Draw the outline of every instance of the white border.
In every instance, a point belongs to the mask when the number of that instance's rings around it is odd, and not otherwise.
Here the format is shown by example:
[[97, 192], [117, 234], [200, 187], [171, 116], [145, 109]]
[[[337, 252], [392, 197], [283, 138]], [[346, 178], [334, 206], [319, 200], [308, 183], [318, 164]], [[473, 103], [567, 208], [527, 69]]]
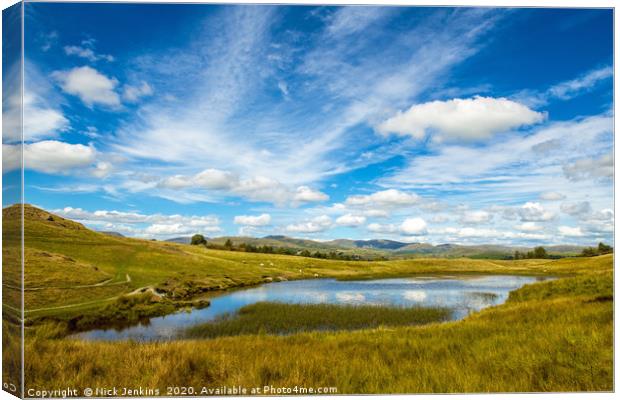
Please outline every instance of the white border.
[[[191, 0], [136, 0], [130, 1], [114, 0], [100, 1], [94, 0], [66, 1], [49, 0], [45, 2], [122, 3], [192, 3], [215, 4], [295, 4], [318, 5], [391, 5], [414, 6], [471, 6], [494, 7], [547, 7], [570, 8], [614, 8], [614, 28], [616, 23], [615, 7], [617, 2], [610, 0], [523, 0], [519, 1], [505, 0], [392, 0], [385, 1], [377, 0], [304, 0], [300, 1], [286, 0], [275, 1], [263, 0], [244, 0], [240, 1], [230, 0], [209, 1]], [[532, 394], [514, 393], [516, 394], [485, 394], [463, 395], [372, 395], [371, 398], [384, 398], [397, 400], [414, 399], [436, 399], [440, 397], [451, 399], [481, 399], [514, 400], [523, 398], [534, 399], [541, 398], [557, 400], [608, 399], [616, 398], [613, 393], [566, 393]], [[620, 34], [614, 29], [614, 115], [616, 108], [616, 98], [618, 98], [618, 87], [615, 82], [618, 70], [615, 61], [615, 55], [619, 48]], [[615, 199], [618, 199], [618, 177], [614, 174], [614, 210], [617, 216]], [[15, 0], [0, 0], [0, 8], [4, 9], [19, 2]], [[614, 280], [618, 283], [618, 262], [614, 257]], [[0, 390], [0, 400], [16, 398], [5, 392]], [[614, 383], [618, 382], [619, 372], [616, 365], [614, 356]], [[620, 224], [616, 219], [614, 225], [614, 247], [617, 248], [615, 234]], [[618, 321], [620, 316], [614, 302], [614, 321]], [[346, 396], [346, 398], [360, 400], [370, 396]], [[287, 399], [305, 399], [310, 397], [294, 396], [286, 396]], [[324, 399], [338, 399], [344, 396], [320, 396]], [[618, 338], [614, 333], [614, 354], [618, 344]], [[282, 400], [284, 397], [260, 397], [264, 399]], [[614, 159], [619, 145], [614, 140]], [[614, 132], [618, 130], [618, 122], [614, 117]], [[2, 23], [0, 17], [0, 43], [2, 39]], [[229, 399], [232, 397], [214, 397], [212, 399]], [[38, 0], [28, 0], [28, 2], [43, 2]], [[143, 399], [160, 399], [162, 397], [148, 398]], [[0, 190], [0, 201], [2, 195]]]

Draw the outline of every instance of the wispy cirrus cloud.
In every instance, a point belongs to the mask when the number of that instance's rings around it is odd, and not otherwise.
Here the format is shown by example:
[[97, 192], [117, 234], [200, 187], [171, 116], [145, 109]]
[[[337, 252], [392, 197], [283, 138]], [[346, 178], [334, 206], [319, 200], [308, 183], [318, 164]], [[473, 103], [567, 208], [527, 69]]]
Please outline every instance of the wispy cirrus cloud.
[[[325, 20], [325, 28], [311, 43], [312, 48], [300, 56], [293, 49], [295, 44], [281, 45], [288, 38], [272, 33], [280, 18], [268, 7], [223, 10], [217, 17], [217, 22], [207, 21], [204, 30], [212, 39], [207, 47], [201, 40], [190, 43], [186, 49], [139, 58], [137, 66], [157, 83], [167, 82], [172, 97], [154, 99], [141, 107], [140, 119], [119, 128], [113, 149], [135, 160], [158, 160], [187, 171], [198, 165], [225, 170], [238, 176], [260, 176], [290, 187], [286, 190], [297, 190], [332, 176], [390, 157], [390, 153], [374, 152], [372, 157], [353, 161], [347, 148], [356, 140], [355, 148], [372, 145], [374, 141], [372, 132], [363, 135], [353, 134], [360, 125], [370, 123], [391, 104], [413, 98], [425, 88], [432, 86], [446, 69], [475, 53], [479, 36], [493, 25], [496, 16], [491, 13], [472, 12], [444, 13], [438, 18], [451, 23], [449, 29], [439, 36], [428, 32], [430, 22], [421, 27], [412, 25], [410, 38], [417, 35], [420, 39], [412, 40], [399, 38], [393, 50], [373, 55], [370, 49], [374, 47], [373, 37], [360, 36], [355, 47], [342, 51], [356, 32], [346, 27], [349, 20], [361, 12], [367, 13], [369, 26], [388, 24], [391, 12], [350, 7], [341, 9]], [[314, 111], [309, 113], [283, 100], [279, 103], [270, 99], [268, 109], [259, 104], [266, 94], [266, 83], [274, 79], [273, 88], [284, 82], [288, 91]], [[203, 74], [192, 77], [191, 83], [173, 66], [190, 62]], [[284, 65], [280, 62], [262, 62], [267, 55], [279, 60], [298, 57], [299, 64]], [[280, 79], [282, 74], [295, 77], [295, 87]], [[311, 194], [297, 193], [298, 201]], [[393, 64], [384, 62], [385, 57], [395, 60]], [[178, 94], [178, 87], [189, 88]], [[328, 110], [324, 109], [326, 104], [334, 105]]]

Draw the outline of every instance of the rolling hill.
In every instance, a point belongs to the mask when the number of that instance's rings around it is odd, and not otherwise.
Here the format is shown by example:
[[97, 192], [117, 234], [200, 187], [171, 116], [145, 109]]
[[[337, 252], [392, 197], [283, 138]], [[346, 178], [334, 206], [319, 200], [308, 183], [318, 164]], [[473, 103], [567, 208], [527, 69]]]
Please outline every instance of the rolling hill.
[[[427, 243], [408, 243], [385, 239], [358, 240], [344, 239], [338, 239], [324, 242], [307, 239], [301, 239], [280, 235], [271, 235], [260, 238], [254, 237], [226, 236], [213, 238], [207, 238], [208, 242], [219, 245], [223, 245], [229, 240], [235, 245], [243, 244], [257, 246], [270, 246], [276, 248], [285, 248], [289, 249], [327, 252], [336, 251], [348, 254], [356, 254], [362, 256], [373, 256], [395, 258], [428, 257], [452, 258], [463, 257], [493, 259], [504, 259], [513, 255], [515, 251], [526, 252], [533, 249], [521, 246], [508, 246], [487, 244], [475, 245], [443, 244], [435, 245]], [[576, 255], [582, 252], [583, 246], [565, 245], [544, 246], [550, 255], [563, 257]], [[167, 239], [167, 242], [189, 244], [191, 240], [190, 236]]]

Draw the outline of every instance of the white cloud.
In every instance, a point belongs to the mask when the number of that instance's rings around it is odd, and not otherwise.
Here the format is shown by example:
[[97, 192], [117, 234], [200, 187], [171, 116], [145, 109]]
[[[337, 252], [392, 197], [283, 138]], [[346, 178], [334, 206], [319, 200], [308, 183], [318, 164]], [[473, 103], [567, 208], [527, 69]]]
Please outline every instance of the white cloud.
[[23, 108], [24, 106], [24, 124], [23, 128], [25, 141], [33, 141], [42, 139], [55, 137], [69, 126], [69, 122], [60, 109], [48, 106], [42, 98], [34, 93], [26, 92], [24, 95]]
[[212, 190], [224, 190], [231, 189], [239, 184], [239, 178], [234, 174], [230, 172], [217, 169], [206, 169], [193, 176], [175, 175], [161, 180], [158, 185], [161, 187], [172, 189], [181, 189], [191, 187]]
[[416, 217], [414, 218], [408, 218], [404, 220], [400, 227], [400, 232], [406, 235], [415, 236], [419, 235], [423, 235], [427, 233], [427, 224], [422, 218]]
[[534, 202], [527, 202], [516, 211], [520, 217], [522, 221], [531, 222], [549, 221], [556, 217], [553, 212], [546, 210], [540, 203]]
[[230, 189], [238, 184], [238, 179], [236, 175], [230, 172], [216, 169], [206, 169], [193, 177], [193, 182], [198, 186], [202, 188], [215, 190], [222, 189]]
[[[542, 188], [549, 191], [564, 191], [567, 183], [557, 177], [562, 175], [561, 166], [574, 158], [576, 154], [591, 157], [608, 149], [613, 128], [613, 120], [607, 113], [572, 121], [551, 123], [526, 136], [516, 133], [510, 134], [503, 140], [495, 140], [486, 145], [479, 146], [463, 145], [444, 145], [431, 149], [432, 153], [412, 158], [405, 167], [392, 175], [382, 179], [381, 183], [387, 186], [414, 188], [461, 189], [466, 190], [468, 185], [487, 198], [496, 194], [506, 194], [510, 196], [501, 200], [513, 199], [515, 195], [539, 193]], [[541, 157], [531, 150], [537, 145], [555, 139], [561, 139], [562, 146], [553, 157]], [[458, 168], [447, 169], [445, 165], [458, 165]]]
[[326, 28], [327, 33], [332, 36], [345, 36], [366, 31], [368, 27], [388, 16], [391, 11], [389, 8], [383, 7], [354, 6], [352, 7], [342, 7], [337, 9], [329, 18], [329, 23]]
[[264, 226], [269, 225], [271, 221], [271, 215], [264, 213], [262, 215], [256, 216], [242, 215], [234, 217], [234, 223], [240, 225], [256, 227]]
[[444, 139], [462, 139], [469, 140], [486, 139], [497, 133], [505, 132], [510, 129], [545, 121], [546, 115], [532, 110], [522, 104], [503, 98], [477, 97], [467, 99], [456, 99], [445, 101], [436, 101], [415, 105], [404, 112], [400, 112], [379, 125], [377, 129], [381, 134], [390, 134], [409, 135], [417, 139], [422, 139], [431, 132], [437, 131]]
[[548, 95], [565, 100], [575, 97], [582, 92], [589, 90], [596, 86], [600, 81], [611, 78], [613, 75], [613, 67], [609, 66], [589, 71], [585, 74], [575, 79], [558, 84], [552, 87], [548, 91]]
[[367, 226], [367, 230], [371, 232], [378, 233], [397, 233], [399, 230], [399, 226], [395, 224], [386, 224], [372, 223], [368, 225]]
[[566, 203], [562, 204], [560, 208], [562, 212], [572, 216], [581, 216], [590, 213], [591, 209], [591, 204], [587, 201], [581, 201], [583, 202], [571, 203]]
[[296, 189], [296, 192], [293, 199], [298, 202], [316, 202], [325, 201], [329, 199], [328, 195], [319, 191], [312, 189], [307, 186], [301, 186]]
[[561, 236], [570, 237], [580, 237], [584, 236], [584, 234], [580, 227], [558, 226], [558, 231]]
[[520, 231], [530, 232], [534, 232], [543, 230], [543, 227], [533, 222], [525, 222], [525, 223], [515, 226], [515, 230], [516, 229]]
[[485, 211], [466, 211], [461, 218], [461, 223], [468, 224], [477, 224], [486, 223], [491, 221], [493, 216], [489, 213]]
[[374, 218], [385, 218], [389, 217], [389, 213], [387, 210], [377, 209], [368, 209], [362, 211], [363, 215], [367, 217]]
[[558, 192], [548, 191], [549, 192], [544, 192], [539, 195], [539, 199], [541, 200], [550, 201], [557, 201], [562, 200], [566, 198], [566, 196]]
[[332, 226], [332, 220], [329, 216], [323, 215], [300, 223], [287, 225], [285, 229], [290, 232], [305, 233], [315, 233], [324, 231]]
[[304, 203], [325, 201], [329, 199], [328, 195], [307, 186], [299, 186], [294, 190], [273, 179], [261, 176], [242, 178], [232, 172], [210, 168], [192, 176], [176, 175], [162, 179], [157, 185], [161, 188], [177, 190], [184, 189], [201, 189], [221, 191], [229, 195], [238, 196], [257, 201], [267, 201], [282, 205], [289, 203], [294, 206]]
[[[28, 142], [44, 139], [55, 138], [69, 127], [69, 122], [58, 105], [59, 101], [52, 92], [48, 79], [40, 74], [37, 68], [30, 63], [25, 63], [25, 75], [29, 78], [24, 82], [23, 103], [20, 89], [18, 84], [21, 80], [20, 75], [21, 69], [16, 65], [8, 67], [3, 84], [3, 109], [2, 130], [3, 142], [7, 144], [22, 141], [22, 127], [23, 129], [23, 141]], [[22, 124], [22, 110], [23, 112], [23, 127]]]
[[[94, 163], [98, 152], [92, 147], [79, 144], [71, 144], [58, 141], [49, 140], [23, 145], [24, 168], [50, 174], [61, 173], [65, 173], [75, 169], [88, 167]], [[3, 145], [3, 166], [6, 171], [19, 168], [20, 150], [19, 145]]]
[[124, 85], [123, 88], [122, 96], [125, 101], [133, 103], [137, 102], [140, 98], [153, 95], [153, 91], [151, 87], [148, 83], [143, 81], [139, 85], [135, 86], [131, 85]]
[[345, 204], [351, 206], [364, 206], [385, 207], [392, 208], [410, 206], [418, 203], [420, 199], [418, 195], [394, 189], [390, 189], [381, 191], [368, 195], [356, 195], [350, 196], [345, 200]]
[[51, 75], [57, 81], [64, 92], [77, 96], [89, 107], [98, 104], [106, 106], [116, 107], [120, 105], [120, 98], [115, 89], [119, 82], [114, 78], [110, 78], [102, 74], [95, 69], [88, 66], [74, 68], [66, 71], [56, 71]]
[[19, 145], [12, 145], [2, 144], [2, 163], [3, 173], [6, 173], [15, 170], [19, 169], [21, 166], [21, 159], [22, 157]]
[[219, 226], [219, 219], [215, 216], [210, 215], [206, 216], [191, 216], [155, 214], [142, 214], [138, 212], [127, 212], [112, 210], [99, 210], [92, 212], [80, 208], [66, 207], [62, 209], [52, 211], [62, 216], [82, 222], [99, 230], [120, 224], [124, 227], [125, 232], [138, 236], [155, 237], [160, 237], [164, 238], [173, 235], [218, 232], [221, 230]]
[[614, 217], [614, 211], [611, 209], [602, 209], [604, 210], [596, 211], [594, 212], [589, 215], [589, 219], [591, 220], [606, 221], [613, 221]]
[[486, 238], [493, 237], [497, 237], [500, 235], [498, 231], [494, 229], [484, 228], [478, 228], [467, 227], [463, 228], [446, 228], [447, 233], [455, 234], [459, 237], [464, 238], [472, 238], [481, 237]]
[[541, 92], [532, 90], [525, 90], [518, 93], [514, 96], [517, 100], [534, 107], [542, 106], [548, 104], [551, 99], [568, 100], [577, 97], [592, 90], [600, 83], [613, 76], [613, 66], [606, 66], [601, 68], [597, 68], [589, 71], [574, 79], [569, 80], [556, 84]]
[[114, 166], [109, 162], [105, 161], [101, 161], [96, 163], [95, 167], [92, 172], [92, 173], [95, 177], [102, 178], [107, 177], [114, 170]]
[[70, 55], [74, 55], [79, 57], [84, 58], [92, 62], [95, 62], [99, 60], [104, 60], [110, 62], [114, 61], [114, 56], [107, 54], [97, 54], [93, 49], [89, 47], [75, 46], [65, 46], [64, 48], [65, 54]]
[[613, 159], [613, 154], [609, 153], [599, 157], [593, 158], [583, 158], [578, 160], [573, 163], [565, 165], [563, 168], [564, 173], [567, 178], [573, 181], [577, 181], [591, 179], [612, 178], [614, 170]]
[[343, 226], [354, 227], [364, 224], [366, 221], [366, 217], [357, 215], [350, 214], [346, 214], [336, 219], [336, 224]]

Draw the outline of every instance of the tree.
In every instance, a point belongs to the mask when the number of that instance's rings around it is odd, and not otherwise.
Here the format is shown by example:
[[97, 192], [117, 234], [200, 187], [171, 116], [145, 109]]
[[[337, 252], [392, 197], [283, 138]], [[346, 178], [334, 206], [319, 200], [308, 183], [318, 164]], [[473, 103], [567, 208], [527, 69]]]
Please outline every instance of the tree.
[[231, 250], [233, 247], [233, 243], [231, 239], [227, 239], [224, 245], [225, 248], [229, 250]]
[[534, 258], [539, 259], [543, 259], [548, 257], [548, 255], [544, 247], [540, 246], [534, 248]]
[[582, 250], [581, 256], [586, 257], [592, 257], [598, 255], [597, 251], [598, 250], [592, 247], [587, 247]]
[[612, 247], [601, 242], [598, 245], [598, 254], [607, 254], [612, 252], [613, 250], [613, 248]]
[[196, 234], [192, 236], [191, 241], [191, 245], [206, 245], [207, 243], [207, 242], [204, 236], [200, 234]]

